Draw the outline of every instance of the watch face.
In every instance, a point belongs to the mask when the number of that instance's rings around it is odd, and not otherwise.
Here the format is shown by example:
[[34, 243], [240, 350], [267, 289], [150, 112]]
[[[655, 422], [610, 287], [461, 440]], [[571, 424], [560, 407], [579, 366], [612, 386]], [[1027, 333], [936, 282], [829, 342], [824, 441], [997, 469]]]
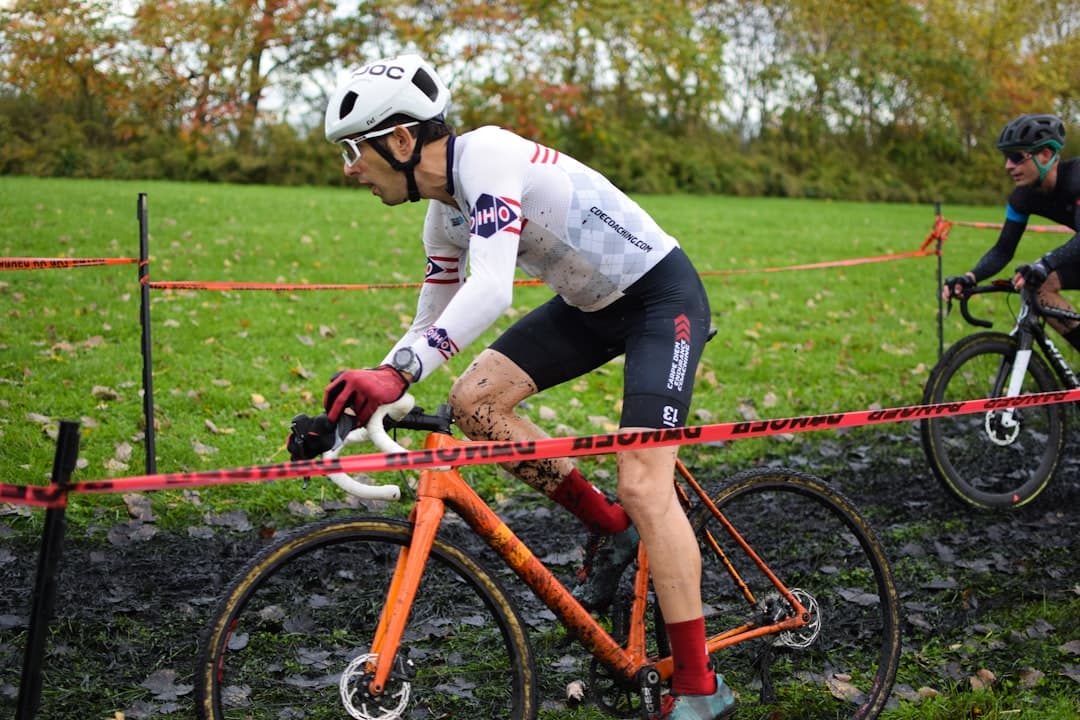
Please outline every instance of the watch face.
[[392, 361], [393, 366], [399, 370], [408, 372], [415, 376], [417, 373], [420, 364], [415, 352], [409, 347], [404, 347], [398, 349], [394, 354]]

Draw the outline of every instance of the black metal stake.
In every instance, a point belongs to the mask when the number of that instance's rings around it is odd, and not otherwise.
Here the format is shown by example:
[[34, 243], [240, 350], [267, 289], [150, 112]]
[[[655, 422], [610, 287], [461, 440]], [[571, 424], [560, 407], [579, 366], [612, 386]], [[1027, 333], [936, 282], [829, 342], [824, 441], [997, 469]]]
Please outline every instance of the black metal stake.
[[[942, 252], [943, 242], [939, 232], [935, 239], [936, 243], [937, 257], [937, 284], [935, 288], [938, 300], [938, 312], [937, 323], [939, 346], [939, 361], [944, 352], [944, 302], [942, 298], [942, 288], [944, 283], [943, 274]], [[937, 226], [938, 221], [942, 219], [941, 212], [941, 201], [935, 202], [935, 229]]]
[[145, 434], [145, 470], [147, 474], [156, 474], [156, 451], [154, 418], [153, 381], [151, 355], [151, 333], [150, 306], [148, 228], [147, 193], [139, 193], [137, 204], [137, 214], [139, 225], [140, 252], [139, 265], [141, 342], [143, 365], [142, 373]]
[[42, 685], [42, 670], [48, 625], [53, 615], [56, 596], [56, 572], [62, 551], [65, 523], [66, 489], [75, 468], [79, 447], [79, 422], [61, 420], [51, 481], [59, 487], [62, 505], [46, 509], [44, 528], [33, 593], [29, 629], [19, 692], [16, 720], [32, 720], [40, 704]]

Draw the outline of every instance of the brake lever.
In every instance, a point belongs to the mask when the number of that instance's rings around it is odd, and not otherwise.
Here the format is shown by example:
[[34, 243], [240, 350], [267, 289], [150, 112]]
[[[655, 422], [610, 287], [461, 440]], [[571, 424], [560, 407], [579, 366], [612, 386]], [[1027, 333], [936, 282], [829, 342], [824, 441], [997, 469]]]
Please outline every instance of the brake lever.
[[357, 427], [356, 417], [351, 408], [346, 408], [339, 417], [335, 429], [335, 441], [331, 451], [339, 450], [345, 444], [347, 436]]

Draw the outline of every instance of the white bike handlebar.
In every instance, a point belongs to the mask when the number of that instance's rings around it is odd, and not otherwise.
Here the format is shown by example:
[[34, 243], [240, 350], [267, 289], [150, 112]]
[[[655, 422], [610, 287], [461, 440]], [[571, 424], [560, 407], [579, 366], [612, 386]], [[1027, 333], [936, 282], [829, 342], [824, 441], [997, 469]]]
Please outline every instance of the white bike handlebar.
[[[370, 441], [380, 450], [387, 453], [408, 451], [390, 437], [384, 426], [384, 418], [389, 415], [393, 419], [399, 419], [405, 415], [414, 407], [415, 400], [412, 395], [407, 393], [393, 403], [382, 405], [377, 409], [364, 427], [354, 429], [333, 447], [322, 455], [323, 459], [335, 459], [346, 446]], [[363, 499], [392, 500], [400, 499], [400, 488], [396, 485], [372, 485], [357, 479], [345, 473], [328, 473], [327, 477], [346, 492]]]

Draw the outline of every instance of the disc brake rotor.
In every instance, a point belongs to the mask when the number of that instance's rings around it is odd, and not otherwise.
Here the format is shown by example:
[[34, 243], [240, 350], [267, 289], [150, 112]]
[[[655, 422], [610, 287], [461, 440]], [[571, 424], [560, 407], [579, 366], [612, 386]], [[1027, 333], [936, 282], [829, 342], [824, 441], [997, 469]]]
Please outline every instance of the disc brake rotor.
[[1014, 443], [1019, 435], [1021, 427], [1019, 412], [1015, 409], [992, 410], [985, 414], [984, 424], [987, 435], [994, 444], [1001, 446], [1006, 446]]
[[361, 655], [352, 660], [342, 673], [339, 683], [339, 689], [344, 708], [353, 720], [397, 720], [404, 717], [404, 712], [409, 702], [411, 684], [404, 679], [407, 675], [400, 659], [397, 659], [395, 671], [391, 676], [386, 690], [379, 696], [372, 695], [368, 688], [373, 676], [373, 671], [378, 655], [369, 653]]
[[[820, 633], [822, 625], [822, 620], [820, 607], [815, 597], [805, 590], [800, 588], [791, 588], [791, 592], [806, 610], [810, 617], [808, 623], [796, 629], [782, 631], [776, 635], [773, 641], [773, 646], [797, 649], [804, 649], [808, 647], [816, 640]], [[767, 616], [768, 614], [775, 623], [792, 613], [792, 607], [778, 594], [772, 594], [765, 601]]]

